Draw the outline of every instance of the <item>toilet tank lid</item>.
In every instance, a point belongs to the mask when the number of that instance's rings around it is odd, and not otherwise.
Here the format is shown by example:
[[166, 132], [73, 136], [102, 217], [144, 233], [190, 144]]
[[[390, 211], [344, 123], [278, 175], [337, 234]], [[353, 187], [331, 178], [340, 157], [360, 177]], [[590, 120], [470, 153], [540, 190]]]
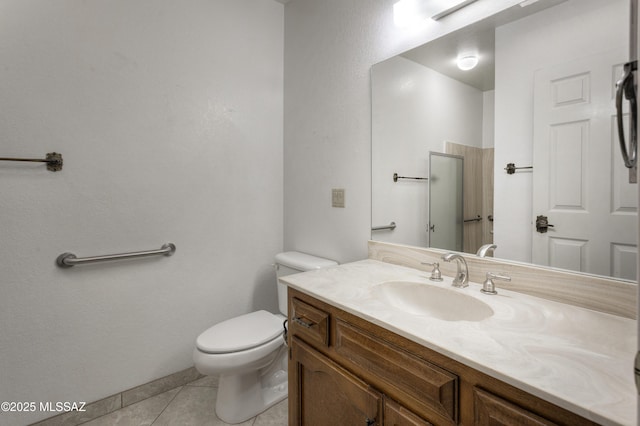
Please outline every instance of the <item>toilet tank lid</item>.
[[337, 265], [338, 263], [332, 260], [326, 259], [295, 251], [290, 251], [286, 252], [280, 253], [275, 256], [275, 263], [284, 266], [301, 271], [308, 271], [322, 268], [330, 266]]
[[219, 323], [211, 327], [199, 335], [196, 341], [197, 348], [202, 352], [214, 354], [238, 352], [256, 347], [268, 342], [281, 335], [284, 331], [282, 318], [269, 312], [262, 310], [235, 317]]

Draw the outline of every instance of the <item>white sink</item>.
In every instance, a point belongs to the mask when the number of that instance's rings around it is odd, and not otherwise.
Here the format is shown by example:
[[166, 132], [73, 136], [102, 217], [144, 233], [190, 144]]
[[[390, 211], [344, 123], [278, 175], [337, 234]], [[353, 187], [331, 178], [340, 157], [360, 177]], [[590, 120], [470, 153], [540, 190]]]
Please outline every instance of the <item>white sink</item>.
[[404, 281], [388, 281], [373, 287], [372, 292], [375, 297], [393, 307], [402, 311], [415, 315], [428, 316], [447, 321], [481, 321], [492, 316], [494, 312], [489, 305], [475, 298], [464, 293], [467, 289], [448, 289], [424, 283]]

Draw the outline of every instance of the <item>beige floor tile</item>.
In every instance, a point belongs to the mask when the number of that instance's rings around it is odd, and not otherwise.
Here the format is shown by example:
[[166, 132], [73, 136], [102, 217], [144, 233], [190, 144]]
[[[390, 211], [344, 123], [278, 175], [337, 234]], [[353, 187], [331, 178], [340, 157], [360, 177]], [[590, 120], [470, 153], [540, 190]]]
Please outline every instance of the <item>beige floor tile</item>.
[[[217, 388], [201, 386], [185, 386], [164, 411], [160, 417], [153, 424], [153, 426], [173, 426], [177, 425], [186, 426], [222, 426], [227, 424], [218, 418], [215, 414], [215, 401], [217, 393]], [[252, 426], [254, 418], [240, 424], [244, 426]]]
[[288, 399], [285, 400], [277, 404], [266, 411], [257, 416], [253, 426], [288, 426]]
[[143, 426], [152, 425], [158, 417], [169, 404], [179, 393], [182, 388], [177, 388], [136, 403], [86, 423], [83, 425], [90, 426]]
[[125, 407], [153, 396], [158, 395], [172, 389], [182, 386], [195, 380], [201, 378], [201, 376], [194, 367], [187, 369], [153, 381], [126, 391], [122, 393], [122, 406]]
[[219, 380], [219, 376], [206, 376], [204, 377], [189, 383], [188, 386], [197, 386], [214, 387], [218, 387]]

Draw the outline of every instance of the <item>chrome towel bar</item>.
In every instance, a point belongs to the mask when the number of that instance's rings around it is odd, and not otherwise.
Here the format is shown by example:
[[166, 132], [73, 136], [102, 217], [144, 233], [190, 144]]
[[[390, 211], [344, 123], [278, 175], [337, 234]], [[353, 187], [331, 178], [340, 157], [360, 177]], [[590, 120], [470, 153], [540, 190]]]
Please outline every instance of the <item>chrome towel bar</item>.
[[64, 253], [57, 257], [56, 263], [59, 267], [68, 268], [76, 265], [93, 263], [105, 261], [144, 257], [159, 255], [171, 256], [176, 252], [176, 246], [172, 243], [167, 243], [162, 246], [161, 249], [155, 250], [133, 252], [90, 257], [78, 258], [72, 253]]

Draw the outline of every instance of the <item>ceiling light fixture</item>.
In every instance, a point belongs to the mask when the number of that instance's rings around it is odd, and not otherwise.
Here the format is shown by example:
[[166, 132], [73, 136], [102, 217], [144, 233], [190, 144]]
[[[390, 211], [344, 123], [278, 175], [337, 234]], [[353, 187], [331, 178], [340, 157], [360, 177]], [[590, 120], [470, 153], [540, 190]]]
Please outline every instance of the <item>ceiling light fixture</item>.
[[478, 63], [478, 58], [476, 55], [468, 54], [467, 55], [459, 56], [457, 60], [457, 65], [459, 69], [465, 71], [473, 69]]

